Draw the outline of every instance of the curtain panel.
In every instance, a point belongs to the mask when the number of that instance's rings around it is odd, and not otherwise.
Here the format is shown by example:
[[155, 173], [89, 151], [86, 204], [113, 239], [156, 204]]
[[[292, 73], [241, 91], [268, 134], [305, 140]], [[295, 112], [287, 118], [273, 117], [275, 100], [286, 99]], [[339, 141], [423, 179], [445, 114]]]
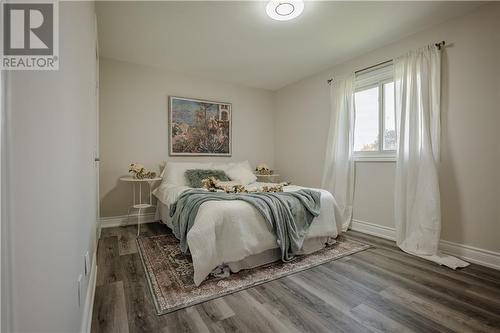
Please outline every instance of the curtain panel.
[[427, 259], [452, 268], [463, 267], [469, 264], [455, 257], [444, 255], [439, 252], [439, 244], [441, 229], [441, 216], [439, 182], [440, 132], [441, 62], [441, 53], [434, 44], [411, 52], [394, 59], [396, 107], [398, 142], [395, 185], [395, 224], [397, 245], [405, 252]]
[[350, 225], [352, 218], [352, 212], [354, 192], [354, 172], [353, 149], [354, 107], [354, 73], [348, 77], [337, 80], [331, 83], [331, 114], [330, 127], [327, 145], [322, 181], [322, 187], [332, 193], [335, 199], [337, 206], [335, 210], [337, 225], [341, 225], [342, 231], [346, 231]]

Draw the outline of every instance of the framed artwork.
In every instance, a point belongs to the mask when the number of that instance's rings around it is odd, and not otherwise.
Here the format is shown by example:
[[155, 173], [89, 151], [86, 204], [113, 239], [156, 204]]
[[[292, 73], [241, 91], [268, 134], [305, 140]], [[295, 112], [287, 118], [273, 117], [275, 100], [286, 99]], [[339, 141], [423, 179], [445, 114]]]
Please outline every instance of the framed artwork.
[[172, 156], [231, 156], [232, 150], [232, 132], [231, 127], [232, 111], [232, 104], [226, 103], [179, 97], [169, 96], [169, 154]]

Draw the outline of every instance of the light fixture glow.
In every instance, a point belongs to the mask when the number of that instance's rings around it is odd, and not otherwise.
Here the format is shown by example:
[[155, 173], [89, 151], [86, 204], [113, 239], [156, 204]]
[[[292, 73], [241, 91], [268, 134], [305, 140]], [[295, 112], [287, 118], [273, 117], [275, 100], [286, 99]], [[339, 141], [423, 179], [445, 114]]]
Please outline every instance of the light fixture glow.
[[275, 20], [283, 21], [290, 20], [299, 16], [303, 12], [304, 6], [304, 2], [301, 0], [283, 0], [281, 1], [269, 1], [266, 7], [266, 12], [269, 17]]
[[292, 14], [295, 8], [292, 3], [280, 3], [275, 9], [276, 13], [279, 15], [283, 16], [287, 16]]

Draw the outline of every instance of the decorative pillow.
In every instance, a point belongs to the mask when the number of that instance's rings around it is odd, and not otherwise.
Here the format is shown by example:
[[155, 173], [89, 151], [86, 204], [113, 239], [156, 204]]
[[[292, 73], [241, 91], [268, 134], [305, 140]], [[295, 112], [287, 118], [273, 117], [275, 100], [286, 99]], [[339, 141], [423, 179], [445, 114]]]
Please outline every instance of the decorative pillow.
[[185, 176], [188, 186], [195, 188], [202, 188], [202, 180], [211, 177], [215, 178], [222, 181], [226, 181], [230, 180], [224, 171], [220, 170], [195, 169], [194, 169], [190, 169], [185, 171]]
[[187, 162], [174, 162], [170, 161], [172, 162], [167, 162], [162, 183], [165, 183], [179, 185], [188, 186], [188, 182], [186, 181], [185, 172], [190, 169], [216, 169], [211, 167], [211, 163]]
[[249, 170], [245, 165], [237, 164], [232, 166], [226, 170], [226, 174], [232, 181], [236, 181], [240, 183], [244, 186], [249, 185], [247, 184], [254, 183], [257, 179], [257, 178], [252, 171]]

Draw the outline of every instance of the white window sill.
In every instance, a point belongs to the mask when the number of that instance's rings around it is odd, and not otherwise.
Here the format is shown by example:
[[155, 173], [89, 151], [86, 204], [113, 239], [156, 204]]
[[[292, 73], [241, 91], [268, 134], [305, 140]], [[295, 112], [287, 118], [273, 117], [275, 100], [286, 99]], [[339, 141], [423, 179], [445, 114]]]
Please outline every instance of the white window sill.
[[354, 155], [353, 160], [356, 162], [396, 162], [397, 160], [396, 156], [394, 155], [386, 155], [366, 156], [367, 155], [358, 156]]

